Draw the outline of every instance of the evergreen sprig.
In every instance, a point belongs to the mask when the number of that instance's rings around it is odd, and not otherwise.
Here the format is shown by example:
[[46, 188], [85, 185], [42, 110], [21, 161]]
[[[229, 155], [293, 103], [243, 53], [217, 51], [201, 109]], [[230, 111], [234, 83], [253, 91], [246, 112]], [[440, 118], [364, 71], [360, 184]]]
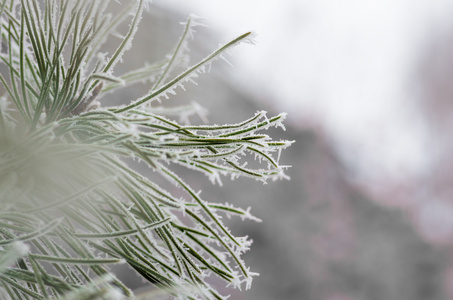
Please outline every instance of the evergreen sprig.
[[[179, 114], [183, 117], [198, 110], [197, 104], [169, 110], [156, 103], [206, 71], [212, 62], [240, 43], [253, 41], [250, 33], [244, 34], [221, 47], [201, 61], [175, 77], [171, 77], [175, 67], [186, 61], [187, 40], [192, 36], [196, 20], [189, 18], [174, 51], [166, 59], [121, 75], [114, 74], [114, 68], [130, 46], [148, 1], [138, 0], [125, 2], [115, 14], [108, 1], [46, 0], [2, 0], [0, 8], [0, 34], [3, 47], [0, 58], [7, 71], [0, 73], [0, 80], [7, 93], [0, 100], [0, 292], [3, 299], [120, 299], [133, 296], [132, 292], [109, 272], [108, 264], [126, 263], [150, 283], [176, 297], [224, 299], [205, 279], [214, 274], [238, 288], [245, 282], [248, 289], [255, 274], [242, 261], [241, 254], [248, 250], [251, 243], [246, 237], [235, 237], [222, 222], [222, 215], [233, 215], [258, 221], [249, 211], [229, 205], [206, 201], [186, 183], [171, 167], [176, 164], [199, 171], [221, 185], [222, 175], [237, 177], [242, 175], [262, 180], [285, 178], [284, 169], [275, 157], [292, 142], [273, 140], [262, 132], [271, 127], [283, 126], [284, 114], [268, 118], [263, 111], [240, 123], [220, 126], [178, 124], [165, 115]], [[106, 93], [141, 81], [150, 82], [150, 93], [123, 106], [102, 108], [97, 100]], [[116, 49], [107, 55], [100, 52], [103, 44], [125, 20], [129, 20], [129, 28]], [[130, 159], [147, 165], [154, 172], [152, 177], [144, 176], [129, 166]], [[162, 177], [184, 193], [169, 192], [153, 179]], [[247, 167], [251, 157], [259, 162], [259, 167]]]

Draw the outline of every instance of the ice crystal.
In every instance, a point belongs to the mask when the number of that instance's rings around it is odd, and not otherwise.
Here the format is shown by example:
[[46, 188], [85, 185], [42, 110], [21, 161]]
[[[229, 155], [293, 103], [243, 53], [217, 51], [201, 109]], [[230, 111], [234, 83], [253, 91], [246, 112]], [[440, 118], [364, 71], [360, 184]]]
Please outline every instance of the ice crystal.
[[[221, 185], [224, 177], [248, 177], [263, 181], [288, 178], [284, 172], [286, 167], [279, 164], [281, 150], [291, 145], [292, 141], [276, 141], [262, 132], [273, 127], [283, 127], [284, 113], [269, 118], [263, 110], [241, 123], [221, 125], [207, 125], [206, 111], [195, 102], [178, 108], [157, 105], [158, 101], [170, 98], [188, 83], [195, 84], [198, 77], [208, 72], [218, 59], [226, 60], [226, 55], [240, 43], [254, 43], [253, 33], [248, 32], [225, 44], [194, 65], [186, 67], [190, 39], [195, 33], [196, 26], [203, 26], [197, 16], [190, 16], [183, 26], [183, 33], [170, 54], [161, 61], [118, 75], [114, 69], [131, 46], [139, 23], [151, 1], [137, 0], [124, 3], [116, 16], [108, 13], [109, 1], [81, 1], [71, 0], [53, 1], [11, 0], [0, 3], [0, 26], [2, 42], [5, 46], [0, 58], [7, 71], [0, 73], [0, 81], [8, 93], [0, 101], [0, 280], [2, 299], [120, 299], [133, 297], [133, 293], [108, 271], [108, 264], [127, 264], [145, 280], [176, 298], [224, 299], [209, 283], [209, 276], [216, 276], [235, 287], [248, 289], [256, 273], [250, 271], [240, 256], [252, 247], [249, 237], [236, 237], [224, 224], [225, 216], [260, 221], [250, 211], [205, 199], [201, 191], [195, 191], [175, 170], [175, 165], [198, 171], [214, 183]], [[109, 107], [107, 100], [102, 108], [98, 101], [102, 96], [138, 82], [143, 82], [151, 86], [148, 93], [121, 106]], [[112, 52], [104, 52], [103, 43], [112, 35], [121, 41]], [[128, 165], [132, 161], [145, 165], [153, 174], [145, 176]], [[198, 115], [205, 125], [191, 125], [192, 115]], [[128, 20], [127, 32], [119, 33], [119, 25]], [[175, 70], [185, 70], [176, 76]]]

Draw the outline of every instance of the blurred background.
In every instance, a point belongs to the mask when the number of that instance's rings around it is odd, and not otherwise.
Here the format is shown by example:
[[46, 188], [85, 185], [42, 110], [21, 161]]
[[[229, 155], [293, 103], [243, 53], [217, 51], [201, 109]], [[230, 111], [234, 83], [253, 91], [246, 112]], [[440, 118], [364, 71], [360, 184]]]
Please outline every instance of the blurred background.
[[[183, 28], [182, 24], [191, 13], [200, 16], [197, 32], [190, 45], [191, 64], [215, 50], [218, 46], [249, 30], [257, 32], [257, 46], [243, 45], [227, 57], [233, 66], [220, 60], [214, 63], [211, 73], [201, 77], [185, 92], [180, 91], [167, 105], [195, 101], [207, 108], [209, 121], [213, 123], [228, 123], [243, 120], [262, 109], [274, 114], [284, 111], [289, 113], [286, 131], [274, 131], [271, 135], [297, 141], [282, 155], [281, 162], [294, 166], [288, 171], [291, 181], [272, 182], [266, 185], [248, 179], [224, 180], [224, 187], [214, 186], [203, 176], [186, 176], [188, 182], [209, 201], [228, 202], [245, 208], [249, 206], [262, 223], [232, 221], [230, 226], [236, 235], [250, 235], [255, 242], [245, 258], [252, 270], [261, 273], [247, 292], [225, 291], [232, 294], [231, 299], [311, 299], [315, 300], [396, 299], [453, 299], [453, 133], [453, 0], [369, 0], [319, 0], [247, 1], [155, 0], [142, 24], [133, 48], [124, 58], [126, 69], [163, 58], [174, 47]], [[145, 86], [126, 91], [122, 98], [135, 99], [150, 89]]]

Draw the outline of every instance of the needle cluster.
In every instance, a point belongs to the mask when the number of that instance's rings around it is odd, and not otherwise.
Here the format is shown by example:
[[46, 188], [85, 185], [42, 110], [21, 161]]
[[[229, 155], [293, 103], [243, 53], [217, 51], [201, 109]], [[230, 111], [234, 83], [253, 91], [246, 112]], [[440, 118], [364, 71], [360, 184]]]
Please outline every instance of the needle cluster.
[[[243, 262], [240, 255], [249, 249], [251, 242], [247, 237], [235, 237], [222, 222], [222, 216], [235, 216], [260, 221], [247, 210], [203, 199], [200, 193], [195, 192], [171, 167], [179, 165], [204, 173], [216, 184], [226, 175], [233, 177], [247, 176], [260, 180], [287, 178], [278, 160], [281, 150], [291, 145], [290, 141], [272, 139], [264, 133], [270, 127], [283, 127], [284, 114], [268, 117], [265, 112], [259, 112], [243, 122], [219, 126], [180, 124], [169, 117], [175, 113], [186, 119], [189, 114], [198, 110], [197, 104], [167, 110], [160, 103], [210, 68], [211, 63], [239, 44], [252, 41], [250, 33], [246, 33], [220, 47], [205, 58], [178, 75], [173, 75], [175, 67], [186, 61], [187, 40], [192, 36], [196, 20], [189, 18], [173, 51], [163, 60], [123, 74], [115, 74], [114, 69], [131, 43], [148, 2], [144, 0], [125, 1], [113, 14], [108, 1], [44, 0], [3, 0], [0, 4], [1, 65], [0, 82], [6, 93], [0, 99], [0, 291], [2, 299], [120, 299], [134, 297], [133, 293], [109, 271], [109, 264], [127, 264], [146, 280], [174, 297], [192, 299], [224, 299], [205, 279], [213, 275], [238, 288], [249, 287], [255, 274]], [[138, 99], [127, 99], [127, 105], [102, 107], [98, 101], [101, 96], [112, 97], [116, 90], [138, 82], [148, 82], [151, 91]], [[130, 22], [116, 49], [107, 54], [100, 51], [109, 36], [118, 36], [117, 29], [123, 22]], [[146, 177], [129, 166], [129, 160], [139, 161], [153, 171]], [[169, 191], [154, 181], [158, 176], [166, 180], [181, 192]], [[257, 160], [259, 168], [247, 167], [250, 160]]]

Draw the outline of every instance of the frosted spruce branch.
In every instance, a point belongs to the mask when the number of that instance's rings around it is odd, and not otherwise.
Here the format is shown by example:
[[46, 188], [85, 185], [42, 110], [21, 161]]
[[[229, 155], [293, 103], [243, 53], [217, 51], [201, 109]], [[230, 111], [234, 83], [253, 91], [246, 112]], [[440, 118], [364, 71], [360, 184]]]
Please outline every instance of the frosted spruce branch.
[[[120, 5], [116, 1], [34, 0], [2, 0], [0, 7], [0, 36], [3, 47], [0, 58], [7, 71], [0, 73], [0, 81], [6, 92], [0, 99], [0, 298], [6, 299], [119, 299], [134, 297], [132, 291], [110, 273], [108, 267], [112, 264], [126, 264], [150, 284], [175, 297], [191, 299], [225, 299], [205, 279], [215, 275], [231, 286], [249, 288], [255, 273], [243, 262], [241, 255], [250, 248], [251, 242], [247, 237], [237, 237], [221, 222], [224, 215], [259, 221], [249, 210], [205, 200], [200, 192], [195, 192], [173, 168], [176, 164], [198, 171], [220, 185], [224, 176], [234, 178], [244, 176], [263, 181], [287, 178], [285, 167], [279, 164], [280, 151], [291, 145], [291, 141], [273, 139], [264, 132], [271, 127], [283, 127], [285, 113], [270, 117], [263, 111], [240, 123], [224, 125], [190, 125], [189, 114], [204, 112], [196, 103], [174, 108], [162, 107], [156, 100], [167, 98], [199, 75], [208, 71], [212, 62], [243, 42], [252, 42], [251, 33], [246, 33], [229, 42], [178, 75], [174, 74], [175, 67], [186, 64], [188, 43], [197, 24], [193, 16], [188, 19], [173, 51], [161, 60], [123, 74], [115, 74], [115, 67], [130, 47], [149, 0], [129, 0]], [[97, 100], [104, 95], [139, 82], [147, 82], [151, 91], [138, 99], [126, 99], [128, 104], [116, 107], [101, 107]], [[101, 48], [110, 35], [115, 35], [124, 21], [130, 24], [117, 47], [109, 53], [101, 53]], [[139, 161], [152, 171], [149, 176], [143, 176], [126, 163], [131, 160]], [[155, 182], [163, 182], [159, 177], [180, 190], [172, 193]], [[177, 122], [169, 117], [179, 117], [184, 122]]]

